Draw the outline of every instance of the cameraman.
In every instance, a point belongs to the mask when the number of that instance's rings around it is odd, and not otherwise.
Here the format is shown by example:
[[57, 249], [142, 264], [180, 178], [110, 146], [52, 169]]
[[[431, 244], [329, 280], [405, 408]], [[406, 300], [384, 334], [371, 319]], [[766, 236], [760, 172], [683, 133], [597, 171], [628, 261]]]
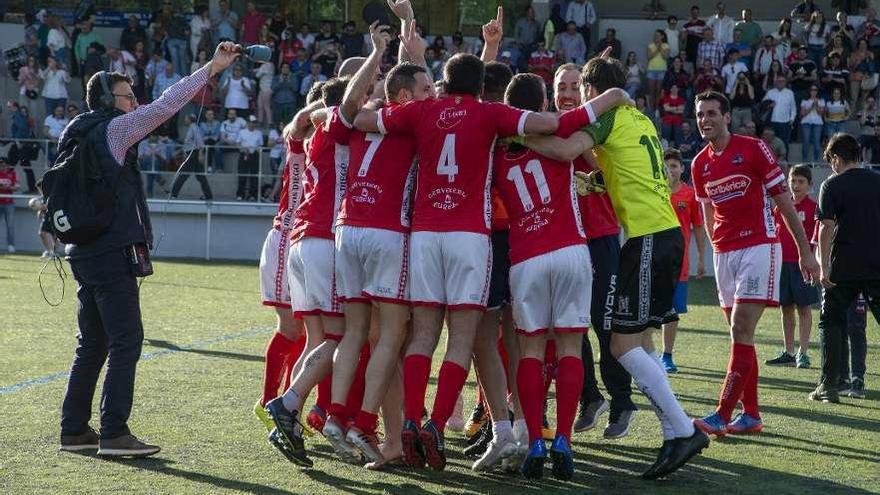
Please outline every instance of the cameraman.
[[[83, 158], [96, 161], [105, 180], [116, 183], [115, 213], [109, 228], [92, 242], [67, 246], [67, 254], [77, 286], [79, 336], [61, 414], [61, 450], [76, 451], [98, 448], [98, 454], [108, 456], [147, 456], [159, 452], [160, 448], [143, 442], [132, 435], [127, 425], [132, 406], [136, 366], [141, 353], [143, 333], [136, 276], [151, 274], [146, 252], [153, 239], [140, 171], [137, 166], [137, 143], [178, 112], [207, 82], [210, 77], [225, 70], [238, 56], [233, 43], [225, 42], [217, 47], [212, 61], [199, 70], [171, 86], [155, 102], [142, 106], [138, 105], [128, 76], [118, 73], [98, 73], [87, 82], [86, 99], [90, 111], [76, 117], [61, 134], [59, 148], [64, 149], [68, 139], [79, 139]], [[107, 369], [100, 405], [101, 413], [100, 436], [89, 425], [92, 401], [98, 377], [106, 359]], [[110, 95], [105, 95], [104, 85], [110, 88]]]

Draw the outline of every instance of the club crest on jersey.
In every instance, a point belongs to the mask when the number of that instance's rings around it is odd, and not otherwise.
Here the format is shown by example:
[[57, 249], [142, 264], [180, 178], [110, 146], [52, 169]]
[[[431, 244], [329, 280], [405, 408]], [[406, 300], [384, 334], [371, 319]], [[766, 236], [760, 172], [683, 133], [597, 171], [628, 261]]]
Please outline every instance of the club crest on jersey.
[[738, 153], [734, 155], [731, 159], [731, 164], [734, 165], [742, 165], [744, 161], [743, 155]]
[[457, 109], [452, 107], [448, 107], [441, 111], [440, 116], [437, 122], [437, 127], [446, 130], [450, 129], [458, 125], [467, 115], [467, 111], [463, 109]]
[[705, 187], [708, 195], [714, 203], [718, 203], [744, 196], [746, 193], [752, 181], [750, 177], [740, 174], [735, 174], [713, 181], [707, 183]]
[[682, 211], [686, 210], [688, 205], [687, 201], [677, 201], [677, 209], [681, 210]]

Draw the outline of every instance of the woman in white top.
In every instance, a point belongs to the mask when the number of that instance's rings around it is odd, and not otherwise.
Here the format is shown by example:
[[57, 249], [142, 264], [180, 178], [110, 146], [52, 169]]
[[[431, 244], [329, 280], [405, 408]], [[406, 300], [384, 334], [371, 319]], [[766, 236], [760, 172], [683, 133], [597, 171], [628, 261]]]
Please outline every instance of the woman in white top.
[[68, 95], [67, 85], [69, 84], [71, 79], [67, 71], [61, 67], [55, 58], [49, 56], [47, 67], [40, 72], [40, 77], [44, 82], [42, 94], [45, 100], [46, 112], [47, 115], [51, 114], [57, 105], [66, 106]]
[[627, 73], [627, 78], [624, 90], [629, 94], [631, 98], [635, 98], [642, 85], [642, 75], [644, 71], [638, 63], [636, 54], [634, 51], [630, 51], [627, 55], [626, 63]]
[[271, 100], [272, 94], [272, 83], [274, 75], [274, 64], [270, 63], [261, 63], [255, 73], [255, 76], [259, 83], [259, 92], [257, 102], [257, 114], [258, 122], [262, 123], [265, 127], [272, 124], [272, 104]]
[[120, 72], [131, 77], [133, 81], [132, 87], [137, 86], [139, 83], [137, 65], [137, 60], [131, 52], [123, 49], [116, 50], [111, 48], [108, 52], [110, 61], [109, 66], [110, 71]]
[[223, 83], [220, 91], [225, 93], [224, 106], [227, 109], [235, 109], [238, 116], [245, 119], [250, 115], [249, 98], [253, 91], [253, 85], [250, 79], [243, 77], [243, 69], [241, 65], [235, 65], [232, 77], [227, 78]]
[[791, 18], [784, 18], [780, 21], [777, 32], [771, 33], [780, 51], [779, 58], [781, 61], [785, 61], [791, 53], [792, 31], [791, 33], [792, 25]]
[[809, 57], [819, 68], [823, 58], [828, 40], [828, 35], [830, 31], [830, 27], [826, 23], [823, 12], [817, 10], [812, 13], [810, 21], [805, 28], [804, 37], [807, 46]]
[[[19, 92], [19, 101], [20, 105], [27, 106], [31, 116], [35, 116], [35, 120], [39, 120], [39, 109], [38, 100], [41, 80], [39, 74], [40, 70], [35, 56], [28, 55], [26, 65], [19, 69], [18, 81], [20, 89]], [[50, 115], [47, 110], [47, 115]]]
[[203, 40], [203, 36], [207, 35], [209, 38], [211, 34], [210, 30], [212, 27], [211, 21], [208, 15], [209, 11], [207, 6], [203, 5], [198, 7], [197, 8], [197, 13], [192, 18], [190, 22], [190, 45], [191, 53], [196, 54], [199, 52], [199, 47]]
[[817, 85], [812, 85], [809, 90], [809, 97], [804, 99], [801, 103], [800, 110], [802, 137], [802, 160], [807, 161], [819, 162], [820, 158], [820, 152], [826, 102], [819, 95], [819, 89]]
[[55, 58], [59, 65], [67, 67], [71, 44], [67, 33], [64, 29], [60, 19], [56, 16], [50, 16], [48, 24], [50, 28], [47, 38], [47, 47], [51, 56]]
[[832, 97], [826, 102], [825, 111], [825, 133], [829, 138], [836, 133], [845, 131], [845, 125], [851, 114], [849, 103], [843, 96], [841, 88], [836, 86], [832, 90]]

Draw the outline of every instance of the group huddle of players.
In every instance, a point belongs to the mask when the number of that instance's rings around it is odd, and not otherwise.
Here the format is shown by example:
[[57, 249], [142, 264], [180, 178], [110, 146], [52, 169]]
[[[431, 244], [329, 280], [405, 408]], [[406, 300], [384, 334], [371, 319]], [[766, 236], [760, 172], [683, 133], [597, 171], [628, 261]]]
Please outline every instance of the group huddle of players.
[[[570, 439], [584, 385], [583, 339], [593, 324], [609, 335], [601, 360], [615, 361], [649, 399], [662, 426], [663, 443], [656, 460], [642, 475], [653, 480], [674, 472], [710, 444], [706, 433], [747, 433], [761, 430], [757, 402], [757, 363], [751, 341], [736, 336], [754, 334], [755, 311], [779, 298], [774, 228], [765, 223], [765, 211], [772, 195], [797, 241], [801, 237], [782, 174], [769, 151], [759, 141], [727, 134], [729, 103], [719, 93], [698, 96], [698, 124], [711, 144], [695, 160], [692, 171], [697, 198], [711, 214], [721, 297], [734, 337], [730, 368], [716, 413], [691, 421], [677, 401], [651, 343], [651, 330], [678, 319], [672, 302], [687, 247], [670, 196], [662, 149], [652, 122], [633, 107], [623, 88], [627, 73], [620, 62], [601, 55], [581, 67], [565, 65], [555, 72], [555, 113], [549, 113], [544, 81], [534, 74], [520, 74], [499, 84], [491, 69], [502, 35], [502, 13], [482, 27], [485, 43], [482, 59], [461, 53], [447, 61], [438, 94], [424, 64], [424, 41], [418, 37], [409, 1], [388, 0], [401, 22], [400, 62], [378, 82], [379, 65], [390, 38], [384, 25], [369, 28], [373, 47], [370, 57], [343, 62], [339, 76], [310, 91], [307, 105], [284, 130], [288, 153], [279, 212], [264, 244], [261, 266], [264, 305], [276, 306], [280, 326], [267, 347], [264, 391], [254, 410], [270, 429], [269, 442], [296, 465], [311, 466], [303, 438], [318, 430], [343, 460], [378, 470], [394, 464], [445, 469], [444, 430], [456, 406], [473, 360], [491, 421], [492, 439], [473, 466], [476, 471], [500, 467], [539, 479], [549, 456], [554, 477], [568, 481], [575, 474]], [[628, 237], [613, 268], [591, 258], [587, 239], [618, 236], [618, 221]], [[448, 332], [432, 410], [424, 408], [432, 361], [445, 322]], [[556, 382], [556, 431], [548, 450], [543, 435], [546, 395], [552, 380]], [[306, 397], [317, 386], [317, 404], [301, 423]], [[385, 442], [376, 435], [381, 407]], [[740, 400], [745, 412], [732, 420], [732, 410]]]

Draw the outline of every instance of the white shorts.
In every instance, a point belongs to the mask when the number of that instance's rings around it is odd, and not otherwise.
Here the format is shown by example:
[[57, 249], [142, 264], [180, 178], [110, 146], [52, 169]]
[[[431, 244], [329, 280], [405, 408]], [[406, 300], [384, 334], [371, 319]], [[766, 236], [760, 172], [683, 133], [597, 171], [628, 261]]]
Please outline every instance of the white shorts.
[[385, 229], [357, 227], [343, 225], [336, 228], [336, 255], [335, 265], [338, 295], [342, 302], [357, 302], [366, 303], [372, 301], [408, 304], [409, 296], [408, 274], [409, 238], [408, 234]]
[[720, 253], [714, 253], [714, 264], [720, 304], [722, 308], [728, 309], [737, 303], [763, 303], [769, 306], [778, 306], [782, 263], [781, 258], [781, 246], [775, 243], [752, 246], [738, 250]]
[[285, 308], [291, 308], [291, 304], [286, 265], [290, 243], [288, 231], [283, 232], [273, 228], [268, 232], [262, 248], [260, 263], [260, 280], [263, 305]]
[[529, 335], [543, 334], [552, 329], [557, 333], [585, 333], [590, 325], [590, 316], [592, 285], [592, 265], [588, 248], [585, 244], [565, 247], [518, 263], [511, 267], [510, 277], [513, 315], [518, 333]]
[[411, 233], [410, 246], [411, 269], [410, 296], [413, 305], [440, 307], [445, 307], [450, 310], [463, 309], [485, 310], [487, 301], [492, 264], [491, 241], [489, 235], [467, 232], [435, 232], [420, 231]]
[[291, 244], [288, 259], [288, 271], [294, 316], [298, 318], [308, 315], [343, 316], [336, 292], [334, 266], [334, 244], [332, 240], [314, 237], [307, 237]]

